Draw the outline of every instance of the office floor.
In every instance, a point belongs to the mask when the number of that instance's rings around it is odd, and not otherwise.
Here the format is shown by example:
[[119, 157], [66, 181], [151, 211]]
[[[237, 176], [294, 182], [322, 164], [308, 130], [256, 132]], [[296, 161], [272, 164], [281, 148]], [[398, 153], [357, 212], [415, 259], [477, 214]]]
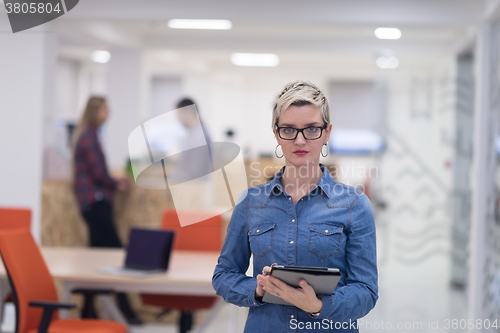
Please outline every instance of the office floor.
[[[178, 331], [176, 324], [164, 323], [149, 323], [141, 326], [132, 326], [130, 332], [131, 333], [177, 333]], [[206, 333], [215, 333], [228, 332], [228, 324], [230, 312], [228, 308], [232, 305], [227, 304], [219, 313], [211, 325], [207, 328]], [[13, 333], [15, 328], [15, 313], [14, 306], [10, 303], [5, 305], [4, 318], [0, 330], [3, 333]], [[237, 332], [242, 332], [244, 327], [247, 309], [243, 308], [237, 308], [237, 320], [238, 328]], [[199, 314], [200, 317], [207, 314], [204, 312]]]
[[[216, 316], [216, 317], [210, 326], [206, 329], [205, 333], [223, 333], [228, 332], [228, 325], [230, 313], [235, 313], [230, 311], [230, 307], [233, 305], [226, 304], [223, 308]], [[133, 327], [130, 333], [177, 333], [178, 331], [177, 326], [173, 324], [149, 324], [139, 327]], [[237, 328], [236, 332], [243, 332], [247, 312], [247, 308], [236, 308], [237, 320]], [[206, 314], [206, 312], [202, 312], [200, 317]]]
[[380, 273], [379, 278], [379, 299], [375, 308], [362, 320], [366, 323], [360, 326], [360, 332], [383, 332], [391, 330], [405, 332], [431, 332], [436, 333], [453, 331], [454, 332], [461, 332], [466, 330], [448, 328], [454, 319], [467, 319], [467, 313], [466, 292], [452, 289], [449, 285], [446, 259], [442, 256], [437, 256], [424, 264], [409, 267], [395, 264], [379, 266]]

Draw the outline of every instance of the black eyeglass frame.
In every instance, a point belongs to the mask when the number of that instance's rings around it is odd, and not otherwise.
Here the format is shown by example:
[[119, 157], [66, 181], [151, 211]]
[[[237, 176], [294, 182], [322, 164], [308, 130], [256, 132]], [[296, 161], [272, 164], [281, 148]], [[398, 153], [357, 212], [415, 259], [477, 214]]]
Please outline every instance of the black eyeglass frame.
[[[321, 138], [323, 130], [325, 130], [328, 126], [328, 124], [324, 123], [324, 125], [320, 127], [321, 126], [310, 126], [305, 128], [299, 129], [292, 127], [285, 126], [280, 128], [276, 122], [275, 127], [276, 129], [279, 137], [284, 140], [296, 140], [297, 137], [301, 132], [305, 140], [316, 140], [320, 138]], [[320, 129], [320, 133], [318, 137], [314, 139], [309, 139], [304, 135], [303, 131], [310, 128], [316, 128]], [[281, 136], [280, 129], [282, 129], [283, 128], [288, 128], [293, 129], [297, 131], [295, 137], [291, 139], [284, 138]]]

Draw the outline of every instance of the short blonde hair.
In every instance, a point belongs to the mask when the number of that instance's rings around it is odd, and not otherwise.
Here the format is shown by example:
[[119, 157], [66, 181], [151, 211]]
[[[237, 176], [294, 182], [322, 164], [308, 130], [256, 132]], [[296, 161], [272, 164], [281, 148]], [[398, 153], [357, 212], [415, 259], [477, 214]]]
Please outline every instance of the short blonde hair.
[[273, 104], [272, 127], [276, 125], [281, 114], [284, 111], [290, 106], [296, 106], [313, 105], [320, 109], [323, 120], [327, 125], [330, 124], [330, 114], [328, 101], [325, 95], [313, 84], [307, 81], [298, 80], [294, 82], [287, 84], [282, 90], [274, 99]]

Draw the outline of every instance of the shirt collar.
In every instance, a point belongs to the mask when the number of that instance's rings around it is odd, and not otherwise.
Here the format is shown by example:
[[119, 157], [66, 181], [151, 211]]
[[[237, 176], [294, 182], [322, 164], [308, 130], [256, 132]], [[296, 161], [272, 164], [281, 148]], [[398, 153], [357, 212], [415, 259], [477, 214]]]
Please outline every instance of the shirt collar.
[[[321, 192], [325, 194], [330, 199], [331, 191], [335, 186], [335, 181], [326, 167], [326, 166], [320, 163], [320, 167], [323, 172], [322, 176], [316, 186], [321, 189]], [[284, 171], [285, 166], [280, 169], [273, 179], [270, 183], [270, 189], [271, 189], [270, 193], [278, 194], [284, 192], [280, 181]], [[316, 187], [310, 191], [312, 192], [315, 191]]]

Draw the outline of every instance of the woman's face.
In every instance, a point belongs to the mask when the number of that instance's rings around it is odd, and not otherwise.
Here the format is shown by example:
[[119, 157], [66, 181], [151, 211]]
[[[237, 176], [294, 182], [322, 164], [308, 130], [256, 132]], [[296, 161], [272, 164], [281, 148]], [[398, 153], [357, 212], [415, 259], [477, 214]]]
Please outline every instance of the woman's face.
[[[300, 167], [298, 166], [318, 165], [320, 152], [324, 144], [328, 142], [330, 135], [332, 125], [330, 123], [327, 128], [322, 133], [320, 138], [315, 140], [306, 140], [301, 132], [297, 136], [294, 140], [287, 140], [281, 139], [274, 128], [274, 132], [277, 142], [281, 145], [287, 165]], [[320, 109], [312, 105], [296, 106], [292, 105], [282, 112], [278, 120], [278, 127], [291, 127], [301, 129], [313, 126], [318, 127], [322, 127], [324, 123]]]
[[108, 119], [109, 115], [109, 110], [107, 104], [108, 103], [103, 103], [101, 107], [99, 109], [97, 115], [98, 124], [101, 125]]

